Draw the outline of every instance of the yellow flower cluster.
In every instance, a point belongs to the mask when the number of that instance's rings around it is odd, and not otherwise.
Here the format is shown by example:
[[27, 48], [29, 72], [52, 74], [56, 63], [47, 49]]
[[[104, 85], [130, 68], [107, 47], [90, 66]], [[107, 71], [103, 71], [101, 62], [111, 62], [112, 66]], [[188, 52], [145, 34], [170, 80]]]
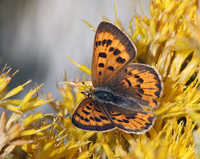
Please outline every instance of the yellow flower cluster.
[[[15, 158], [21, 157], [19, 156], [14, 156], [15, 153], [11, 153], [14, 149], [17, 151], [16, 147], [21, 147], [21, 149], [25, 151], [32, 148], [36, 150], [37, 145], [35, 142], [36, 138], [34, 136], [46, 138], [47, 136], [42, 132], [53, 125], [42, 122], [43, 118], [48, 116], [50, 114], [43, 114], [39, 112], [36, 112], [32, 114], [30, 112], [27, 116], [26, 113], [30, 110], [32, 110], [51, 101], [51, 100], [38, 99], [37, 95], [37, 91], [42, 85], [34, 89], [29, 91], [29, 92], [22, 100], [16, 99], [8, 99], [17, 94], [23, 90], [24, 86], [31, 82], [30, 80], [24, 84], [17, 87], [5, 93], [7, 86], [11, 80], [18, 71], [14, 72], [13, 74], [9, 75], [11, 68], [5, 66], [1, 72], [0, 79], [0, 106], [6, 110], [1, 113], [0, 124], [0, 158], [4, 158], [8, 156]], [[7, 114], [8, 110], [12, 112], [10, 116], [7, 119]]]

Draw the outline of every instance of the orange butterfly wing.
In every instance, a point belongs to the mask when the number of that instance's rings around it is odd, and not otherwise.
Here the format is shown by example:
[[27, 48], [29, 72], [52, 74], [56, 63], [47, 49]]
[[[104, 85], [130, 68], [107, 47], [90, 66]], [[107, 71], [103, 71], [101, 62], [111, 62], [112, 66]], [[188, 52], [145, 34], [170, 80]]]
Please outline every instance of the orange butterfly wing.
[[114, 106], [110, 104], [104, 104], [102, 107], [102, 104], [95, 100], [91, 98], [85, 98], [80, 104], [72, 116], [72, 124], [80, 129], [84, 130], [95, 131], [105, 132], [115, 128], [117, 127], [119, 129], [124, 131], [128, 133], [132, 133], [139, 134], [144, 133], [150, 129], [154, 123], [156, 118], [156, 117], [153, 113], [141, 111], [134, 111], [130, 109], [126, 109]]
[[135, 64], [130, 64], [124, 69], [110, 82], [109, 87], [111, 90], [117, 94], [123, 95], [123, 96], [127, 97], [135, 102], [139, 105], [141, 106], [145, 106], [156, 107], [157, 105], [157, 101], [156, 103], [155, 98], [157, 98], [161, 97], [163, 85], [161, 77], [157, 70], [156, 70], [150, 66], [142, 64], [138, 64], [134, 63]]
[[136, 48], [134, 44], [132, 43], [130, 38], [122, 31], [115, 25], [109, 22], [103, 21], [99, 24], [99, 25], [97, 29], [94, 41], [94, 45], [92, 63], [92, 69], [91, 77], [94, 87], [102, 86], [106, 86], [114, 77], [118, 72], [134, 59], [136, 55]]
[[137, 111], [129, 110], [118, 107], [114, 107], [111, 105], [105, 105], [105, 109], [109, 115], [116, 127], [121, 130], [126, 132], [127, 133], [132, 133], [139, 134], [147, 132], [153, 125], [156, 119], [156, 115], [152, 113], [145, 111]]
[[107, 131], [111, 129], [115, 128], [115, 126], [107, 115], [101, 103], [91, 98], [85, 98], [79, 105], [75, 111], [72, 116], [72, 124], [77, 127], [84, 130], [96, 131], [100, 131], [102, 132]]

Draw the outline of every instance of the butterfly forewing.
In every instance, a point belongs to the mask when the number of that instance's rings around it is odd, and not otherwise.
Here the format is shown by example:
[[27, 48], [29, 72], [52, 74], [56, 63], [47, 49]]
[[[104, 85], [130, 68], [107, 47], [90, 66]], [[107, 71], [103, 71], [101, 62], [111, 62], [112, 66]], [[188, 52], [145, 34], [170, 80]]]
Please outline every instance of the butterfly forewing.
[[140, 105], [145, 106], [156, 107], [157, 103], [155, 99], [160, 97], [162, 93], [162, 88], [163, 88], [160, 74], [153, 68], [150, 66], [142, 64], [137, 64], [133, 63], [135, 64], [130, 64], [124, 69], [110, 82], [109, 87], [112, 91], [117, 93], [118, 94], [128, 97], [128, 98], [133, 100]]
[[106, 131], [114, 128], [115, 126], [107, 115], [103, 108], [102, 104], [95, 100], [91, 98], [85, 98], [79, 105], [75, 111], [72, 116], [72, 124], [77, 127], [84, 130], [99, 131]]
[[136, 48], [127, 35], [116, 26], [114, 24], [104, 21], [99, 24], [99, 25], [97, 29], [94, 41], [94, 46], [92, 64], [92, 72], [91, 77], [94, 87], [102, 86], [106, 86], [113, 77], [124, 67], [135, 58], [136, 54]]

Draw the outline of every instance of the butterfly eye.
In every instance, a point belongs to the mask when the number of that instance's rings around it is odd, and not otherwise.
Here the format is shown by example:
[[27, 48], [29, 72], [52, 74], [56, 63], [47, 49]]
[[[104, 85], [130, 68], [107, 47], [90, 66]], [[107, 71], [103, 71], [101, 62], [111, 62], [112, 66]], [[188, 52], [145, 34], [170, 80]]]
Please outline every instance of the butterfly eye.
[[85, 90], [81, 92], [83, 94], [89, 97], [92, 97], [92, 89], [88, 89], [90, 90]]
[[90, 93], [86, 90], [82, 91], [81, 93], [87, 96], [89, 96]]

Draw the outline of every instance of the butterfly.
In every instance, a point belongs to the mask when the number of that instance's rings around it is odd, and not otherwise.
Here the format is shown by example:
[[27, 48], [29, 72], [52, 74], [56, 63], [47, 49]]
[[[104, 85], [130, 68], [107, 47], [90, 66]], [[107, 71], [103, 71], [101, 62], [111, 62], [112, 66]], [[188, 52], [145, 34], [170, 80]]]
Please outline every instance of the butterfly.
[[97, 28], [94, 43], [91, 72], [91, 80], [94, 88], [83, 92], [87, 97], [81, 101], [72, 116], [72, 124], [76, 127], [83, 130], [102, 132], [106, 132], [113, 129], [119, 129], [127, 133], [132, 133], [139, 134], [147, 132], [153, 125], [156, 119], [156, 115], [151, 112], [143, 110], [143, 106], [151, 108], [156, 108], [158, 104], [155, 99], [161, 97], [163, 88], [162, 79], [158, 71], [152, 67], [148, 65], [136, 63], [131, 63], [136, 56], [137, 52], [136, 48], [129, 37], [121, 29], [111, 22], [106, 21], [102, 21]]

